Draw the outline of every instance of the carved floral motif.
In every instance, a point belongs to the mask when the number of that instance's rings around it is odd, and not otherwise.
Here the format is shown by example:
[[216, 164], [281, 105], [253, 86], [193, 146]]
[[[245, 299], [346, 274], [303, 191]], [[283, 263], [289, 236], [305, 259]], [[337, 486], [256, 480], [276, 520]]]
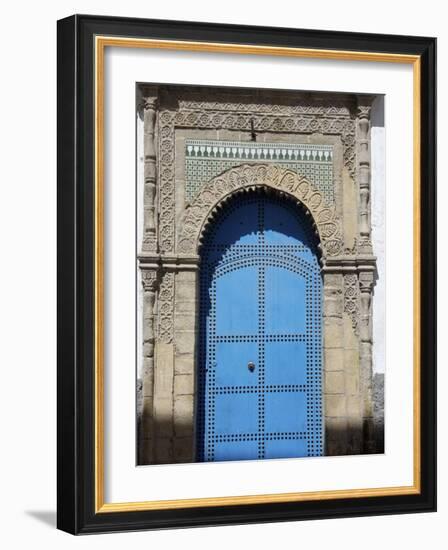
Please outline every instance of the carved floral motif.
[[334, 256], [339, 254], [342, 248], [342, 239], [338, 220], [335, 214], [334, 206], [329, 206], [324, 202], [322, 194], [314, 188], [311, 183], [302, 176], [291, 170], [281, 168], [275, 165], [261, 164], [244, 164], [238, 167], [233, 168], [214, 178], [203, 187], [185, 213], [178, 245], [178, 251], [187, 254], [196, 254], [201, 237], [209, 219], [213, 218], [214, 212], [221, 203], [236, 192], [265, 187], [289, 194], [306, 207], [312, 216], [320, 237], [324, 256]]
[[359, 291], [358, 276], [355, 274], [346, 274], [344, 277], [344, 310], [350, 317], [352, 322], [352, 326], [356, 334], [358, 334], [359, 305]]
[[158, 330], [159, 340], [164, 343], [171, 343], [173, 340], [173, 319], [174, 297], [174, 286], [175, 274], [172, 272], [165, 272], [162, 279], [159, 290], [158, 303]]
[[[351, 116], [347, 107], [322, 105], [312, 106], [282, 106], [252, 105], [250, 110], [248, 104], [238, 112], [233, 112], [240, 104], [220, 104], [207, 103], [207, 109], [204, 102], [180, 102], [184, 110], [179, 111], [166, 109], [160, 111], [159, 124], [159, 149], [160, 153], [159, 164], [160, 186], [159, 206], [160, 210], [159, 244], [161, 252], [173, 252], [175, 247], [174, 192], [175, 181], [174, 166], [174, 147], [175, 127], [184, 128], [222, 129], [251, 131], [253, 123], [255, 131], [303, 133], [318, 133], [342, 136], [344, 163], [350, 174], [354, 179], [356, 168], [355, 133], [355, 121]], [[329, 247], [333, 255], [338, 245], [333, 241]], [[187, 103], [193, 110], [186, 110]]]
[[141, 278], [143, 287], [145, 291], [154, 291], [156, 288], [158, 280], [157, 273], [157, 271], [152, 269], [150, 270], [146, 269], [142, 269], [141, 272]]
[[[257, 103], [251, 103], [247, 101], [247, 96], [236, 96], [233, 92], [231, 97], [227, 102], [223, 98], [222, 90], [217, 95], [210, 91], [206, 100], [193, 96], [183, 99], [179, 99], [179, 106], [181, 110], [202, 110], [243, 112], [272, 114], [293, 115], [301, 114], [314, 115], [328, 115], [345, 117], [350, 116], [350, 107], [345, 99], [339, 101], [337, 97], [332, 98], [330, 102], [327, 98], [314, 98], [311, 104], [297, 104], [297, 98], [292, 99], [287, 97], [281, 98], [281, 103], [273, 103], [268, 97], [265, 102], [261, 97]], [[301, 101], [308, 101], [308, 98], [303, 97]]]

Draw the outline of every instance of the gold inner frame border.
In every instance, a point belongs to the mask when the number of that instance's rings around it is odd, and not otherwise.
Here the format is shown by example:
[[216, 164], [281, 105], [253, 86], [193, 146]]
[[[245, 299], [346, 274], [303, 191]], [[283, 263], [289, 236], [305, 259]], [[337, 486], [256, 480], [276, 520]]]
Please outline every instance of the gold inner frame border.
[[[399, 54], [299, 48], [168, 40], [129, 38], [114, 36], [96, 36], [94, 44], [95, 78], [95, 208], [95, 272], [94, 281], [95, 301], [94, 338], [95, 352], [94, 356], [95, 404], [95, 455], [94, 464], [95, 494], [94, 513], [104, 513], [252, 504], [308, 501], [421, 494], [421, 430], [420, 419], [421, 399], [420, 376], [420, 313], [421, 309], [420, 282], [420, 249], [421, 243], [420, 195], [421, 149], [420, 137], [421, 115], [421, 56]], [[266, 494], [132, 502], [106, 503], [104, 499], [104, 282], [104, 59], [106, 47], [134, 48], [261, 55], [337, 60], [361, 61], [409, 64], [413, 66], [413, 281], [413, 309], [414, 313], [413, 336], [413, 484], [409, 486]]]

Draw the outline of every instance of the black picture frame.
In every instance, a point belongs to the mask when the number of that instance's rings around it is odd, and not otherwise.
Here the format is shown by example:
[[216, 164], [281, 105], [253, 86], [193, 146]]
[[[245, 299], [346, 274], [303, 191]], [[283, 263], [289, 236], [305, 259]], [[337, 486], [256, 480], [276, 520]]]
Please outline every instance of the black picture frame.
[[[436, 507], [436, 110], [436, 38], [201, 23], [75, 15], [58, 22], [58, 343], [58, 420], [57, 527], [72, 534], [184, 527], [331, 518], [435, 511]], [[420, 490], [418, 494], [374, 496], [308, 501], [225, 505], [171, 509], [97, 512], [95, 505], [96, 478], [95, 473], [95, 315], [95, 239], [95, 145], [94, 40], [97, 35], [234, 44], [412, 55], [420, 57], [420, 141], [421, 147], [420, 184], [421, 254], [420, 374]]]

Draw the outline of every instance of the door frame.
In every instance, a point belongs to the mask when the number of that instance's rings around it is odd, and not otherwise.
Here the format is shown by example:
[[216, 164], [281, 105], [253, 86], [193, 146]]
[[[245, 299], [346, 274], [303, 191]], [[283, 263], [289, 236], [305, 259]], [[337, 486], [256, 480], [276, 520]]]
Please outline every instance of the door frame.
[[[195, 302], [193, 314], [195, 319], [195, 334], [191, 335], [195, 373], [197, 368], [197, 358], [199, 315], [198, 275], [200, 247], [208, 228], [227, 202], [239, 194], [260, 190], [293, 200], [308, 215], [320, 242], [323, 289], [322, 323], [323, 345], [322, 365], [323, 371], [323, 401], [324, 455], [357, 454], [374, 451], [372, 383], [372, 312], [371, 303], [376, 274], [376, 258], [371, 254], [348, 254], [344, 246], [342, 222], [334, 207], [326, 204], [322, 195], [304, 176], [278, 166], [259, 163], [232, 168], [214, 178], [202, 188], [185, 212], [178, 241], [178, 248], [181, 257], [196, 258], [196, 267], [190, 271], [195, 289]], [[196, 403], [194, 403], [193, 425], [196, 426]], [[197, 401], [196, 386], [194, 396]], [[351, 306], [348, 312], [347, 303]], [[193, 433], [194, 442], [197, 436]]]

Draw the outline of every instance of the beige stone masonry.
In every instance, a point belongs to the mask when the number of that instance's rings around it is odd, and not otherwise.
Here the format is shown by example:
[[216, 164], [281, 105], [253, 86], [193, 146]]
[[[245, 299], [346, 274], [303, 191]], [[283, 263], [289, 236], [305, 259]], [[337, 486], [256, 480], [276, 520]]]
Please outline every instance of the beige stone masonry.
[[[323, 288], [322, 321], [322, 388], [326, 455], [372, 452], [372, 319], [371, 302], [376, 274], [371, 239], [370, 186], [370, 96], [315, 94], [266, 90], [253, 91], [146, 85], [141, 87], [144, 128], [144, 191], [139, 200], [143, 208], [142, 241], [138, 257], [143, 287], [142, 350], [142, 416], [139, 437], [139, 464], [185, 462], [195, 461], [196, 436], [198, 324], [199, 314], [198, 279], [200, 271], [200, 242], [203, 232], [231, 194], [261, 186], [297, 202], [307, 213], [320, 238]], [[220, 175], [218, 184], [212, 177], [189, 205], [186, 200], [185, 143], [186, 139], [242, 141], [252, 141], [252, 125], [256, 131], [256, 141], [262, 143], [304, 143], [333, 146], [333, 205], [325, 204], [303, 175], [289, 175], [281, 165], [236, 167]]]

